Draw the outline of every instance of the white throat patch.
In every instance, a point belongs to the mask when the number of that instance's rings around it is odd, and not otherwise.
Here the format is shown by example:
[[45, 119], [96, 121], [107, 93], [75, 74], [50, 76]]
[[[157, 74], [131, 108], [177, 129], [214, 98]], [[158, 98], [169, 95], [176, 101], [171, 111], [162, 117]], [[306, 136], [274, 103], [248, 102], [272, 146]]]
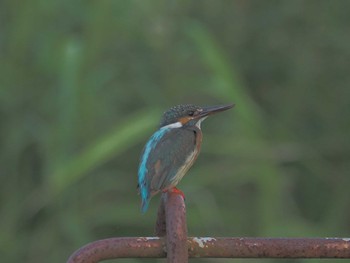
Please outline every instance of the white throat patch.
[[175, 122], [177, 123], [172, 123], [162, 127], [163, 128], [181, 128], [183, 126], [181, 122]]
[[197, 121], [196, 125], [200, 130], [201, 126], [200, 128], [202, 121], [203, 121], [209, 116], [206, 116], [198, 120], [198, 123]]

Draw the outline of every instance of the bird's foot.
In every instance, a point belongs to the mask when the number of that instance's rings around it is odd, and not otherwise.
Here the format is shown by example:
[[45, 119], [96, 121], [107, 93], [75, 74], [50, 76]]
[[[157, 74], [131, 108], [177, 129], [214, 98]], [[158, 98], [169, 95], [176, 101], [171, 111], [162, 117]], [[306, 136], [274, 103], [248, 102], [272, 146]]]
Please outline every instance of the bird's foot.
[[168, 191], [175, 194], [181, 195], [185, 201], [185, 196], [183, 192], [179, 189], [175, 187], [172, 188], [168, 190]]

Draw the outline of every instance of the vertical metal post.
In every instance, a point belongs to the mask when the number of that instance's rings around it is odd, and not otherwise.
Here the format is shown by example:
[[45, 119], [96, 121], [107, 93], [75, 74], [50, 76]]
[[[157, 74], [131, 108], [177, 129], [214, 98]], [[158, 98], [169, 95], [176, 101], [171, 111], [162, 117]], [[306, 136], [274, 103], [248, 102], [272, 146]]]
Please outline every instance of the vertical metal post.
[[161, 196], [161, 200], [158, 209], [157, 219], [155, 227], [155, 236], [160, 237], [164, 237], [166, 234], [166, 220], [165, 209], [166, 195], [164, 192]]
[[178, 193], [170, 191], [163, 195], [165, 202], [166, 233], [167, 259], [168, 263], [188, 263], [188, 253], [187, 234], [186, 211], [183, 196]]

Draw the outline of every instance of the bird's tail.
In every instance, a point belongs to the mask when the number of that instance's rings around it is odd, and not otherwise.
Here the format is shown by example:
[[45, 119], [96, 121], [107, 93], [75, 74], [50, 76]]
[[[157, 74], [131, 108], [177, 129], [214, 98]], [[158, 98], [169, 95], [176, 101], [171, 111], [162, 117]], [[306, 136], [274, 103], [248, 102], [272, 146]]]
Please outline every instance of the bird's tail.
[[149, 206], [150, 200], [150, 198], [148, 197], [146, 198], [142, 198], [141, 211], [143, 213], [145, 213], [147, 210]]
[[139, 186], [141, 185], [141, 187], [139, 187], [139, 194], [141, 195], [141, 201], [142, 199], [141, 206], [141, 212], [144, 213], [146, 212], [149, 206], [150, 200], [152, 196], [150, 193], [149, 189], [148, 189], [147, 185], [144, 184], [139, 184]]

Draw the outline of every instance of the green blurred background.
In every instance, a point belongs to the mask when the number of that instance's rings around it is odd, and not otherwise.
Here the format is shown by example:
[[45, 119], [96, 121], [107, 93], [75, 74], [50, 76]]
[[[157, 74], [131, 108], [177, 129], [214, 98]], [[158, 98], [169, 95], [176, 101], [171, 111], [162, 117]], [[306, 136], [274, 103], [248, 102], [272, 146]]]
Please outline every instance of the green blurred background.
[[[86, 243], [107, 237], [152, 236], [160, 196], [153, 198], [150, 209], [144, 216], [139, 212], [140, 201], [136, 191], [136, 181], [139, 155], [147, 139], [157, 127], [163, 111], [176, 104], [189, 103], [208, 105], [235, 102], [235, 109], [210, 118], [203, 123], [204, 137], [201, 156], [179, 186], [186, 194], [189, 235], [197, 236], [321, 237], [350, 235], [350, 139], [350, 15], [350, 1], [243, 1], [132, 0], [128, 1], [25, 1], [3, 0], [0, 4], [0, 160], [1, 164], [0, 243], [1, 262], [65, 262], [72, 252]], [[197, 259], [193, 262], [255, 262], [259, 260], [223, 260]], [[264, 260], [264, 262], [319, 262], [314, 260]], [[156, 261], [129, 259], [121, 262], [152, 262]], [[322, 262], [350, 262], [326, 260]]]

